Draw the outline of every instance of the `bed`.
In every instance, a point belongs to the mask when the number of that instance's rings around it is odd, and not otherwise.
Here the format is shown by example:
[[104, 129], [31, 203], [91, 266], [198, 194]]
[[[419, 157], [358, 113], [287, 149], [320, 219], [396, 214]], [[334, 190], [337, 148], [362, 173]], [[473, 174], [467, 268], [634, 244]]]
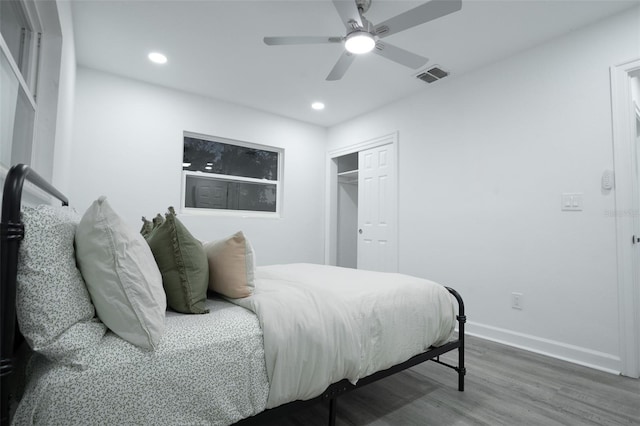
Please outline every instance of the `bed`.
[[[26, 231], [20, 215], [23, 184], [27, 181], [54, 197], [63, 205], [68, 205], [67, 198], [26, 165], [12, 167], [6, 178], [2, 205], [1, 276], [1, 424], [82, 424], [171, 424], [248, 425], [278, 418], [322, 401], [329, 402], [329, 425], [335, 424], [338, 396], [430, 359], [456, 371], [458, 378], [458, 391], [464, 391], [464, 325], [466, 320], [462, 298], [456, 291], [429, 281], [400, 274], [388, 274], [309, 264], [275, 265], [256, 268], [256, 291], [249, 297], [238, 299], [208, 298], [203, 309], [207, 315], [186, 315], [166, 310], [164, 337], [154, 350], [141, 349], [108, 331], [92, 346], [90, 363], [81, 367], [59, 363], [44, 355], [29, 351], [25, 384], [19, 379], [25, 344], [16, 321], [16, 282], [19, 247]], [[456, 350], [458, 354], [457, 366], [440, 361], [440, 355]], [[93, 321], [89, 327], [102, 326]]]

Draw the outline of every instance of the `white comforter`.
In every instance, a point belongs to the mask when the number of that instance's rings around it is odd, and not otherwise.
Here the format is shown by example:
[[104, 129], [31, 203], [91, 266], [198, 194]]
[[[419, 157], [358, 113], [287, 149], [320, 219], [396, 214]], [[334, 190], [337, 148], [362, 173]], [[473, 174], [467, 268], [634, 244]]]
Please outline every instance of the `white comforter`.
[[258, 267], [256, 273], [256, 287], [253, 296], [231, 301], [256, 313], [262, 326], [267, 370], [270, 386], [267, 408], [272, 408], [290, 401], [310, 399], [321, 394], [330, 384], [346, 378], [355, 383], [358, 379], [406, 360], [433, 345], [441, 345], [450, 339], [455, 326], [455, 305], [453, 299], [444, 287], [431, 281], [400, 274], [383, 273], [309, 264], [293, 264]]

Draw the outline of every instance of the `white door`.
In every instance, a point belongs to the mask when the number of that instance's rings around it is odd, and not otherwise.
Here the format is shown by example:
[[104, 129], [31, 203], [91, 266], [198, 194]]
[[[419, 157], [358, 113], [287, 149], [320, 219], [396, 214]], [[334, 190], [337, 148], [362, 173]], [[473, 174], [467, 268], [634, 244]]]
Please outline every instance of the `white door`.
[[619, 347], [622, 375], [636, 378], [640, 377], [640, 245], [637, 239], [640, 234], [640, 218], [636, 213], [640, 208], [640, 152], [639, 129], [636, 118], [634, 100], [640, 100], [640, 90], [639, 81], [632, 78], [640, 76], [640, 58], [611, 67], [611, 80], [615, 181], [615, 207], [614, 211], [617, 241], [618, 291], [620, 331]]
[[359, 152], [358, 173], [358, 236], [357, 263], [358, 269], [392, 272], [396, 272], [398, 268], [397, 249], [397, 192], [394, 144], [387, 144]]
[[[640, 251], [637, 247], [635, 251], [634, 268], [635, 274], [633, 282], [635, 287], [630, 293], [635, 295], [635, 300], [628, 305], [628, 310], [635, 313], [635, 320], [630, 328], [635, 329], [635, 340], [636, 347], [630, 350], [630, 354], [626, 364], [634, 367], [626, 368], [623, 374], [636, 378], [640, 377], [640, 314], [637, 312], [640, 307]], [[635, 125], [635, 151], [636, 155], [635, 170], [635, 179], [636, 199], [634, 212], [637, 212], [640, 207], [640, 69], [637, 69], [634, 73], [630, 73], [631, 98], [632, 102], [630, 114], [633, 118]], [[634, 235], [640, 236], [640, 221], [636, 217]], [[632, 338], [630, 344], [634, 344]]]

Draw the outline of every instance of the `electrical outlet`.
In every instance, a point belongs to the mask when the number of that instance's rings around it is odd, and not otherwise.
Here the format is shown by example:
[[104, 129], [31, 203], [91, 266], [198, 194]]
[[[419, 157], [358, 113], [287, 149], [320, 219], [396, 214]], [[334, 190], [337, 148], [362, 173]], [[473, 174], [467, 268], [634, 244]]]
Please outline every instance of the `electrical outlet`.
[[523, 308], [523, 295], [522, 293], [512, 292], [511, 297], [511, 307], [514, 309], [522, 310]]

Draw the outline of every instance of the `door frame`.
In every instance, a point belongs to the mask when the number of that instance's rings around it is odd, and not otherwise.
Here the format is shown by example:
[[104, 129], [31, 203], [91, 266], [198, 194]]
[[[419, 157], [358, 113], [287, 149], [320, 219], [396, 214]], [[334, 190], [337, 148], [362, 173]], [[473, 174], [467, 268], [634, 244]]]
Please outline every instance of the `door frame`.
[[[391, 144], [395, 155], [393, 159], [396, 197], [396, 222], [395, 227], [397, 240], [399, 235], [398, 204], [398, 188], [399, 182], [398, 163], [398, 131], [392, 133], [329, 151], [328, 150], [326, 162], [326, 186], [327, 184], [325, 204], [326, 205], [325, 220], [325, 264], [333, 265], [337, 265], [337, 225], [338, 203], [338, 183], [336, 158], [345, 155], [350, 154], [385, 145]], [[396, 241], [395, 248], [395, 256], [398, 257], [399, 245], [399, 241]]]
[[640, 233], [640, 178], [636, 171], [637, 154], [635, 137], [636, 133], [635, 115], [630, 107], [632, 103], [630, 81], [630, 74], [640, 69], [640, 57], [611, 67], [612, 122], [615, 181], [615, 215], [616, 230], [619, 315], [619, 344], [621, 364], [621, 371], [623, 375], [636, 378], [640, 376], [640, 255], [638, 247], [632, 243], [632, 236]]

